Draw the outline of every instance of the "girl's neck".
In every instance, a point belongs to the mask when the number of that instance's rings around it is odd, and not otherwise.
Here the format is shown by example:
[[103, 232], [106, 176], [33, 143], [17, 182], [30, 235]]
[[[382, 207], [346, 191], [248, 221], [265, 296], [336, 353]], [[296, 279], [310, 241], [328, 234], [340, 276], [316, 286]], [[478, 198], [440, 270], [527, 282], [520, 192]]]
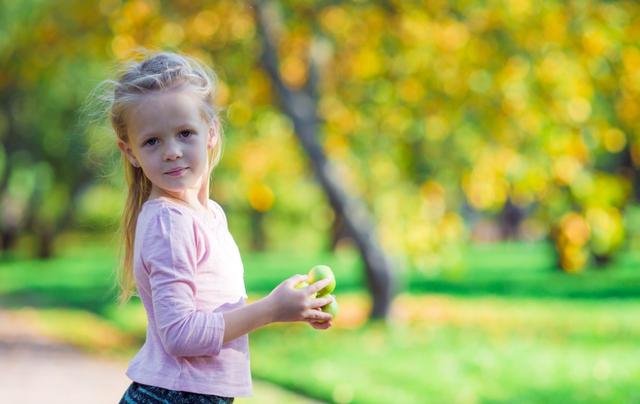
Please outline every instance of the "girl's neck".
[[197, 211], [200, 211], [208, 209], [208, 200], [201, 200], [200, 196], [179, 195], [175, 195], [165, 192], [153, 192], [153, 189], [149, 196], [148, 200], [155, 199], [164, 199], [177, 204], [186, 206]]

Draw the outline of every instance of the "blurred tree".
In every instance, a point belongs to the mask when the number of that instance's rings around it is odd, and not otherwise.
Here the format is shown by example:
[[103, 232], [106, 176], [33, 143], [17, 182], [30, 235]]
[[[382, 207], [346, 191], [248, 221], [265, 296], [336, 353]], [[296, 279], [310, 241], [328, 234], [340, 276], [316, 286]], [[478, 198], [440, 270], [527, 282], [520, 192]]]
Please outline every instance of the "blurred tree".
[[[95, 17], [88, 2], [72, 2], [73, 13], [68, 13], [52, 2], [44, 1], [2, 2], [1, 20], [4, 32], [0, 55], [3, 65], [0, 82], [3, 122], [2, 141], [7, 160], [0, 182], [1, 198], [7, 209], [3, 209], [2, 226], [3, 248], [11, 248], [10, 240], [15, 239], [14, 232], [25, 230], [36, 235], [38, 256], [45, 258], [51, 255], [54, 236], [69, 223], [72, 218], [78, 193], [93, 180], [92, 172], [85, 169], [83, 156], [86, 146], [75, 124], [79, 103], [90, 88], [82, 78], [83, 73], [95, 66], [96, 61], [88, 58], [92, 46], [101, 46], [105, 37], [104, 25]], [[78, 32], [90, 32], [94, 34], [79, 38], [75, 37]]]
[[[406, 259], [407, 266], [430, 275], [461, 268], [461, 252], [472, 224], [492, 221], [502, 237], [534, 239], [547, 236], [556, 246], [559, 264], [567, 271], [580, 271], [591, 262], [605, 263], [621, 249], [634, 221], [625, 217], [638, 202], [640, 151], [640, 52], [639, 3], [631, 1], [532, 1], [368, 2], [311, 2], [288, 0], [279, 3], [282, 12], [276, 17], [278, 66], [284, 87], [317, 100], [317, 140], [344, 187], [359, 196], [380, 229], [380, 245], [395, 258]], [[0, 189], [2, 245], [7, 249], [20, 230], [38, 234], [42, 255], [50, 254], [51, 237], [67, 226], [109, 224], [108, 215], [118, 216], [117, 196], [122, 184], [105, 176], [82, 151], [90, 147], [92, 159], [118, 167], [108, 132], [90, 124], [87, 128], [74, 126], [75, 112], [90, 88], [107, 73], [108, 60], [129, 58], [137, 47], [180, 50], [213, 65], [219, 74], [218, 102], [225, 109], [226, 154], [215, 174], [214, 196], [235, 214], [241, 242], [256, 248], [326, 246], [332, 228], [339, 229], [340, 219], [313, 180], [295, 136], [299, 130], [278, 107], [277, 89], [260, 65], [260, 40], [251, 3], [227, 0], [208, 1], [104, 0], [97, 2], [28, 0], [0, 2]], [[319, 86], [312, 92], [307, 85], [314, 82]]]
[[253, 3], [256, 10], [256, 19], [262, 43], [262, 64], [269, 74], [281, 100], [282, 107], [293, 122], [298, 137], [311, 162], [318, 179], [324, 190], [336, 214], [343, 219], [350, 235], [354, 238], [364, 262], [367, 282], [373, 301], [371, 317], [375, 319], [385, 319], [389, 311], [394, 291], [393, 269], [390, 260], [379, 245], [375, 229], [363, 203], [350, 193], [346, 189], [316, 138], [318, 130], [317, 113], [318, 97], [317, 92], [318, 78], [313, 61], [307, 63], [309, 71], [300, 73], [306, 78], [304, 85], [297, 89], [290, 88], [283, 79], [278, 58], [278, 51], [275, 45], [277, 40], [274, 36], [277, 10], [274, 3], [260, 1]]

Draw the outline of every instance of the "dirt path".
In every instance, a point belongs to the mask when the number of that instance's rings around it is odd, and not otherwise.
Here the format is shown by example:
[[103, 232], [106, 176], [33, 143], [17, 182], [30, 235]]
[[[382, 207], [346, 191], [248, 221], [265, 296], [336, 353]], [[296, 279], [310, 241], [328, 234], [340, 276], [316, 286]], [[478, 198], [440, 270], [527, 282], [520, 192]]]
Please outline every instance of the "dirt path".
[[[25, 403], [73, 404], [77, 403], [110, 404], [117, 403], [130, 382], [125, 375], [126, 362], [107, 359], [87, 354], [67, 345], [61, 344], [45, 336], [26, 318], [18, 313], [0, 310], [0, 394], [2, 403]], [[313, 403], [314, 401], [301, 397], [269, 384], [254, 380], [254, 397], [250, 399], [239, 399], [235, 401], [242, 404], [259, 403]]]

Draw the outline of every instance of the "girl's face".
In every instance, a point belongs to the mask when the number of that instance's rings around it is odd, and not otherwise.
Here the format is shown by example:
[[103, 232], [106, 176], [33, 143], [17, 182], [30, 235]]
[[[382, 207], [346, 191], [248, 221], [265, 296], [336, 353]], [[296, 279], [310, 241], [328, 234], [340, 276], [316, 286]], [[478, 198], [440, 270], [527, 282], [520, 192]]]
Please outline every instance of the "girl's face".
[[214, 125], [203, 119], [201, 102], [194, 94], [184, 89], [172, 89], [154, 93], [144, 99], [130, 111], [127, 117], [128, 143], [118, 141], [119, 147], [134, 167], [140, 167], [152, 184], [151, 196], [171, 196], [186, 200], [196, 197], [203, 181], [208, 181], [208, 151], [215, 146], [218, 140], [218, 135]]

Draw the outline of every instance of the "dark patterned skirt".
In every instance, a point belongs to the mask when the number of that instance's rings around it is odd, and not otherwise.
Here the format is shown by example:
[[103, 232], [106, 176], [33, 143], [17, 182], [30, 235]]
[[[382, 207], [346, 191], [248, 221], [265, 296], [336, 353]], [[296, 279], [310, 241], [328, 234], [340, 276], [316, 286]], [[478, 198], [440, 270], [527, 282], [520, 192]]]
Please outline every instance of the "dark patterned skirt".
[[141, 384], [133, 382], [129, 387], [120, 401], [120, 404], [228, 404], [233, 402], [234, 398], [222, 397], [214, 395], [200, 394], [188, 392], [171, 390], [158, 387]]

